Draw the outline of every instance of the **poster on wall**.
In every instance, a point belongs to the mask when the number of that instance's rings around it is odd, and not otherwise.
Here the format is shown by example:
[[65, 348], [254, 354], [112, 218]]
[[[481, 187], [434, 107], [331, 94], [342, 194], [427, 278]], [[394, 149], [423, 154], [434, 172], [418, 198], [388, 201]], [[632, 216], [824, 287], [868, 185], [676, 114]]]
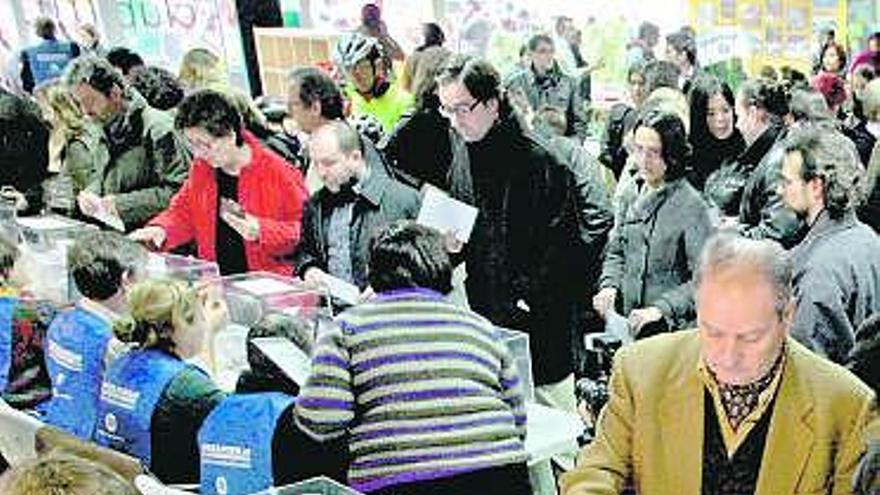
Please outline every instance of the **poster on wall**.
[[122, 43], [141, 54], [146, 60], [176, 72], [184, 53], [193, 48], [206, 48], [219, 55], [225, 62], [232, 84], [246, 90], [248, 86], [236, 8], [234, 0], [116, 0], [117, 16], [121, 26]]

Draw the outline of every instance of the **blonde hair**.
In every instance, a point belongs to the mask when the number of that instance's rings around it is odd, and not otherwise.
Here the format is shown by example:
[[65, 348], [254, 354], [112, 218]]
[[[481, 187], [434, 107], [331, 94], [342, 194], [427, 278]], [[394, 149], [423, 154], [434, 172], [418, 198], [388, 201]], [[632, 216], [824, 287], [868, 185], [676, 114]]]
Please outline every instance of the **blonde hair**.
[[182, 60], [178, 76], [179, 81], [192, 89], [217, 89], [228, 85], [222, 61], [219, 57], [211, 51], [205, 48], [195, 48], [188, 51], [184, 56]]
[[128, 293], [130, 316], [119, 320], [114, 326], [114, 334], [123, 342], [134, 343], [143, 348], [160, 348], [171, 351], [175, 346], [173, 338], [178, 328], [194, 324], [198, 303], [197, 291], [183, 282], [170, 280], [146, 280], [135, 285]]
[[68, 86], [64, 85], [60, 81], [54, 80], [37, 87], [34, 93], [38, 101], [51, 110], [54, 116], [53, 128], [68, 140], [80, 134], [85, 130], [86, 122], [85, 116], [73, 96]]
[[0, 492], [11, 495], [135, 495], [139, 492], [121, 476], [104, 465], [69, 454], [56, 451], [46, 456], [16, 467], [7, 473], [0, 484]]
[[221, 58], [206, 48], [195, 48], [188, 51], [183, 57], [178, 76], [178, 80], [191, 91], [207, 89], [219, 92], [228, 98], [234, 105], [241, 115], [246, 126], [250, 129], [254, 126], [266, 127], [266, 119], [249, 96], [243, 92], [231, 86], [227, 78], [224, 64]]

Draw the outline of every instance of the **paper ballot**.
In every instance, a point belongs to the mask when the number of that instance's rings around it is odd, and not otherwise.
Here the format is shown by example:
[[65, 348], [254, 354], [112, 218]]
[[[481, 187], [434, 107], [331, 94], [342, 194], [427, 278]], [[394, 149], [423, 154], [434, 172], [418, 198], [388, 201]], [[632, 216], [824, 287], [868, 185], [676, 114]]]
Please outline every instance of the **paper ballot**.
[[330, 295], [350, 305], [357, 305], [360, 301], [360, 295], [361, 293], [358, 287], [346, 281], [328, 274], [323, 276], [323, 281], [328, 290]]
[[98, 207], [91, 216], [97, 220], [118, 231], [125, 232], [125, 226], [122, 220], [118, 214], [109, 210], [104, 207], [103, 203], [99, 203]]
[[311, 364], [311, 360], [309, 356], [287, 338], [279, 337], [262, 337], [252, 339], [253, 344], [299, 386], [304, 385], [310, 373]]
[[235, 282], [233, 286], [239, 289], [250, 293], [257, 296], [265, 296], [287, 292], [295, 290], [294, 286], [285, 283], [268, 277], [261, 277], [259, 278], [250, 279]]
[[453, 231], [456, 238], [463, 243], [468, 243], [477, 216], [478, 210], [474, 207], [454, 199], [439, 189], [432, 187], [426, 187], [422, 201], [422, 205], [417, 218], [417, 223], [436, 229], [442, 233]]

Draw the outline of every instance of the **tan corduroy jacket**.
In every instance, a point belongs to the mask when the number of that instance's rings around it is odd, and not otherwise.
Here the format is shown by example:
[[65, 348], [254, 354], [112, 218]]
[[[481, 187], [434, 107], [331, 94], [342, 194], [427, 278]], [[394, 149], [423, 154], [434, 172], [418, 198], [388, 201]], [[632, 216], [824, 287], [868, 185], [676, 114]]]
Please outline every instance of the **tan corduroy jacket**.
[[[704, 420], [704, 385], [699, 376], [700, 342], [697, 331], [685, 331], [646, 339], [620, 351], [616, 360], [609, 393], [611, 399], [600, 416], [596, 439], [582, 451], [576, 468], [562, 476], [562, 495], [617, 495], [622, 488], [631, 484], [639, 495], [696, 495], [701, 493]], [[786, 346], [787, 354], [770, 424], [755, 495], [852, 494], [852, 474], [865, 448], [864, 437], [866, 424], [877, 415], [876, 402], [869, 388], [843, 368], [812, 353], [790, 338]]]

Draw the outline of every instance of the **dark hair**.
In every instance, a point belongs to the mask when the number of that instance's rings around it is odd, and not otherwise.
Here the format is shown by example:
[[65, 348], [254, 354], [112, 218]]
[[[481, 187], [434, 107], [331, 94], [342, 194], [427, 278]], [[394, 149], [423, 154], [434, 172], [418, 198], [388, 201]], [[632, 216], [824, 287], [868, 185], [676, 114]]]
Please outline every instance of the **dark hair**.
[[120, 290], [125, 274], [138, 274], [146, 264], [147, 254], [142, 246], [118, 233], [101, 231], [86, 233], [79, 237], [69, 250], [67, 254], [68, 269], [72, 276], [78, 291], [87, 298], [99, 301], [107, 300]]
[[108, 62], [122, 72], [123, 75], [128, 76], [132, 69], [136, 67], [145, 65], [144, 61], [140, 55], [125, 47], [118, 46], [112, 48], [107, 52], [106, 57]]
[[804, 73], [790, 66], [787, 65], [780, 68], [780, 82], [790, 87], [807, 82], [807, 78]]
[[455, 82], [461, 82], [472, 96], [479, 102], [486, 102], [494, 98], [501, 100], [501, 76], [491, 63], [483, 59], [459, 54], [450, 57], [444, 65], [438, 77], [438, 85], [443, 86]]
[[533, 53], [537, 50], [540, 44], [547, 44], [552, 47], [554, 44], [553, 39], [549, 36], [545, 34], [536, 34], [531, 37], [528, 42], [528, 50]]
[[638, 38], [645, 41], [648, 37], [659, 36], [660, 31], [657, 25], [647, 21], [642, 23], [639, 27], [638, 32]]
[[697, 63], [697, 48], [695, 40], [691, 36], [686, 33], [680, 31], [668, 35], [666, 38], [667, 45], [672, 47], [676, 52], [684, 52], [686, 55], [690, 64], [695, 66]]
[[45, 17], [40, 17], [36, 19], [34, 24], [35, 28], [35, 34], [42, 39], [54, 39], [56, 36], [56, 24], [51, 18]]
[[121, 91], [125, 91], [128, 85], [121, 72], [107, 60], [93, 55], [85, 55], [75, 59], [68, 65], [64, 77], [65, 84], [69, 86], [75, 86], [79, 84], [86, 84], [105, 96], [110, 97], [114, 86], [118, 87]]
[[633, 74], [639, 74], [644, 78], [646, 66], [645, 62], [639, 60], [631, 63], [627, 69], [627, 81], [628, 83]]
[[788, 97], [788, 91], [783, 83], [779, 83], [765, 79], [759, 78], [746, 80], [740, 87], [739, 92], [745, 100], [748, 105], [754, 105], [765, 110], [772, 116], [780, 118], [789, 112]]
[[451, 280], [452, 268], [443, 238], [437, 231], [410, 221], [398, 221], [382, 231], [370, 241], [370, 257], [368, 267], [368, 277], [370, 285], [376, 292], [383, 292], [397, 289], [423, 287], [445, 294], [452, 290]]
[[656, 110], [647, 110], [641, 114], [634, 128], [635, 133], [641, 126], [654, 130], [660, 137], [662, 149], [662, 157], [666, 165], [666, 171], [665, 176], [667, 181], [675, 180], [684, 176], [691, 153], [691, 149], [684, 124], [679, 116], [673, 113]]
[[777, 70], [773, 66], [769, 65], [763, 65], [760, 69], [759, 73], [761, 77], [773, 81], [778, 81], [779, 77]]
[[317, 100], [321, 106], [321, 116], [330, 120], [344, 119], [344, 103], [341, 90], [329, 75], [318, 69], [311, 67], [300, 67], [292, 70], [289, 76], [289, 84], [297, 86], [300, 100], [305, 106], [310, 106]]
[[184, 89], [176, 77], [170, 72], [160, 67], [154, 66], [149, 66], [142, 71], [138, 72], [132, 81], [132, 84], [145, 99], [150, 106], [159, 110], [169, 110], [178, 106], [184, 98]]
[[[706, 74], [696, 77], [688, 94], [690, 121], [690, 142], [697, 146], [710, 140], [711, 134], [709, 130], [707, 120], [709, 101], [714, 95], [721, 95], [734, 112], [735, 100], [733, 92], [728, 84], [713, 75]], [[734, 122], [736, 117], [734, 113]]]
[[15, 263], [18, 259], [20, 255], [20, 251], [16, 243], [11, 239], [4, 236], [0, 235], [0, 277], [5, 281], [9, 276]]
[[217, 91], [209, 90], [201, 90], [189, 96], [180, 104], [175, 120], [175, 126], [180, 129], [196, 127], [203, 129], [213, 137], [219, 138], [234, 134], [236, 138], [236, 145], [241, 146], [243, 142], [243, 120], [235, 105], [225, 96]]
[[662, 60], [655, 60], [648, 63], [643, 70], [647, 94], [651, 93], [655, 90], [662, 87], [668, 87], [674, 89], [679, 89], [679, 77], [681, 72], [678, 66], [668, 61]]
[[445, 35], [441, 27], [437, 24], [432, 22], [422, 24], [423, 43], [416, 51], [420, 51], [426, 48], [434, 46], [442, 46], [445, 41]]
[[[836, 52], [839, 60], [840, 68], [837, 70], [841, 71], [846, 68], [847, 62], [847, 54], [845, 48], [840, 44], [832, 41], [827, 43], [823, 45], [821, 52], [821, 57], [824, 58], [825, 52], [829, 49], [834, 49]], [[821, 68], [824, 70], [824, 64]], [[820, 58], [820, 65], [822, 61]]]
[[864, 173], [858, 153], [853, 143], [847, 137], [825, 125], [807, 125], [790, 132], [784, 143], [784, 153], [799, 153], [802, 159], [801, 177], [805, 182], [818, 177], [823, 182], [825, 208], [831, 218], [837, 219], [856, 209], [863, 201]]

